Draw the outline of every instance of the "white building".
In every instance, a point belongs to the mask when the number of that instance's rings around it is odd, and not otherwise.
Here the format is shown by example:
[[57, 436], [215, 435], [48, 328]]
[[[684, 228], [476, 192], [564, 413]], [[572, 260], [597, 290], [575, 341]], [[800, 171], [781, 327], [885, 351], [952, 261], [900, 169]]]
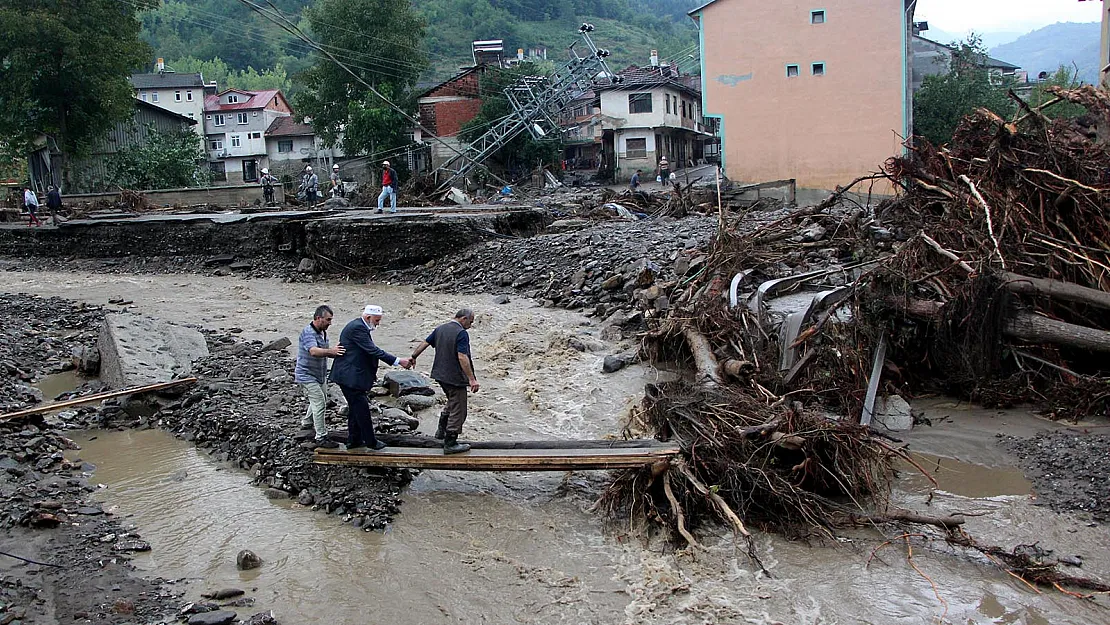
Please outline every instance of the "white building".
[[[198, 73], [188, 74], [180, 74], [163, 70], [156, 73], [134, 74], [129, 79], [135, 91], [135, 98], [197, 121], [193, 128], [203, 136], [205, 127], [201, 122], [203, 118], [205, 97], [216, 92], [216, 82], [205, 84], [202, 75]], [[165, 68], [159, 59], [159, 66]]]
[[693, 86], [695, 77], [680, 76], [665, 65], [644, 68], [632, 67], [620, 72], [621, 82], [613, 86], [599, 89], [601, 103], [603, 167], [612, 171], [616, 181], [627, 181], [638, 168], [653, 176], [660, 158], [666, 156], [673, 171], [703, 161], [705, 157], [705, 142], [714, 140], [712, 130], [702, 115], [700, 89]]
[[259, 179], [261, 169], [268, 166], [268, 153], [265, 133], [277, 118], [292, 116], [292, 109], [280, 90], [251, 91], [230, 89], [206, 98], [204, 110], [204, 121], [208, 158], [214, 181], [232, 184], [255, 182]]

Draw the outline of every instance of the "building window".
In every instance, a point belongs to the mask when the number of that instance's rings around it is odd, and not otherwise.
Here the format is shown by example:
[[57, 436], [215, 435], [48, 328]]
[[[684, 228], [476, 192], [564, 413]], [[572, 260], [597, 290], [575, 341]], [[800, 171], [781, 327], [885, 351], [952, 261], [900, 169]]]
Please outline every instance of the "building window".
[[195, 115], [194, 112], [187, 112], [186, 115], [191, 119], [195, 119]]
[[825, 23], [825, 10], [811, 10], [811, 24], [821, 24]]
[[175, 91], [175, 102], [181, 102], [182, 100], [182, 94], [180, 90], [176, 90], [178, 91]]
[[193, 101], [193, 93], [191, 90], [187, 90], [189, 91], [186, 91], [186, 100], [190, 102]]
[[226, 165], [224, 161], [219, 161], [215, 162], [210, 162], [209, 165], [213, 180], [216, 181], [222, 182], [227, 180], [226, 173]]
[[237, 103], [238, 101], [238, 96], [235, 94], [229, 94], [227, 97], [227, 102], [231, 104]]
[[822, 62], [818, 62], [816, 63], [812, 63], [811, 69], [812, 75], [817, 76], [823, 76], [825, 73], [825, 64]]
[[634, 93], [628, 95], [629, 110], [630, 114], [641, 113], [652, 113], [652, 93]]
[[291, 153], [293, 150], [293, 142], [290, 138], [286, 140], [278, 140], [278, 153]]
[[231, 135], [231, 141], [230, 145], [234, 148], [241, 147], [241, 140], [239, 135]]
[[249, 133], [249, 138], [252, 139], [260, 139], [261, 137], [261, 133], [259, 132], [252, 132], [254, 133]]
[[211, 140], [209, 143], [210, 149], [216, 151], [223, 149], [223, 140]]
[[153, 102], [157, 102], [159, 101], [159, 97], [157, 92], [152, 92], [151, 95], [151, 101]]
[[646, 145], [646, 138], [628, 138], [626, 141], [626, 158], [646, 158], [647, 154]]
[[214, 114], [214, 126], [224, 126], [226, 120], [224, 114]]
[[146, 102], [148, 98], [147, 93], [143, 91], [139, 93], [142, 101]]
[[241, 125], [248, 123], [248, 116], [246, 112], [242, 113], [237, 113], [236, 115], [237, 119], [237, 123]]
[[786, 77], [799, 77], [799, 66], [795, 64], [787, 64], [786, 67]]

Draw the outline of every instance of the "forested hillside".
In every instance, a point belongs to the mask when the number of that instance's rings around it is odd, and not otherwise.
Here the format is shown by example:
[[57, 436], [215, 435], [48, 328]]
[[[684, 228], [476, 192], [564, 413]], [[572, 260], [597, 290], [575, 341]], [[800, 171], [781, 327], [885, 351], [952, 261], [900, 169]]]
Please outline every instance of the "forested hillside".
[[[696, 69], [697, 36], [685, 12], [698, 4], [696, 0], [416, 0], [412, 3], [428, 22], [426, 41], [413, 43], [425, 46], [431, 65], [424, 79], [442, 78], [469, 62], [472, 39], [505, 39], [507, 54], [524, 47], [547, 46], [549, 59], [562, 60], [567, 46], [576, 40], [576, 26], [586, 20], [596, 25], [595, 41], [613, 52], [612, 64], [616, 69], [631, 63], [645, 64], [650, 50], [658, 49], [664, 57], [679, 61], [686, 67]], [[312, 61], [307, 47], [257, 15], [238, 0], [164, 0], [160, 8], [143, 14], [143, 36], [172, 67], [181, 71], [200, 67], [200, 61], [222, 60], [230, 74], [229, 83], [256, 82], [254, 76], [276, 68], [269, 80], [278, 81], [306, 69]], [[272, 0], [273, 4], [305, 29], [309, 29], [300, 12], [314, 0]], [[376, 60], [371, 58], [346, 58], [348, 62], [370, 67]], [[237, 80], [235, 72], [245, 72], [250, 68], [254, 70]], [[338, 29], [347, 28], [342, 24], [331, 24]]]

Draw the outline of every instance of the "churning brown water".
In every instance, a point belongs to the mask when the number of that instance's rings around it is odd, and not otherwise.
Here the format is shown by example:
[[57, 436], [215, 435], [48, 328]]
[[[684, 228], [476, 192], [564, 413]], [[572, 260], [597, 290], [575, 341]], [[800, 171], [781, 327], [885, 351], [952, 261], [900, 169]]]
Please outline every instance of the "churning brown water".
[[[878, 625], [921, 623], [1102, 623], [1110, 614], [1099, 605], [1049, 593], [1037, 594], [982, 561], [972, 561], [937, 542], [915, 547], [911, 564], [900, 541], [881, 549], [868, 565], [869, 556], [889, 538], [865, 529], [810, 546], [760, 534], [756, 545], [773, 577], [758, 576], [729, 534], [706, 538], [711, 550], [692, 557], [655, 544], [644, 545], [586, 512], [599, 485], [598, 475], [422, 473], [407, 492], [401, 514], [385, 532], [358, 532], [323, 514], [264, 498], [245, 473], [219, 464], [190, 445], [159, 431], [87, 433], [78, 456], [97, 465], [94, 480], [107, 485], [99, 497], [136, 526], [154, 550], [136, 561], [149, 575], [192, 578], [189, 597], [219, 586], [254, 588], [259, 608], [272, 608], [283, 623], [866, 623]], [[580, 353], [566, 347], [566, 337], [587, 328], [579, 316], [520, 303], [494, 307], [486, 296], [449, 297], [378, 285], [308, 285], [233, 278], [0, 273], [0, 288], [100, 303], [124, 295], [143, 313], [213, 327], [241, 327], [251, 338], [293, 337], [319, 301], [332, 304], [340, 324], [370, 300], [387, 307], [387, 319], [377, 337], [383, 346], [400, 351], [455, 308], [466, 305], [480, 312], [473, 339], [476, 359], [485, 382], [467, 427], [479, 437], [598, 437], [617, 432], [623, 412], [656, 373], [636, 366], [603, 378], [598, 372], [604, 351]], [[913, 479], [901, 480], [896, 503], [938, 514], [956, 511], [973, 514], [966, 528], [983, 542], [1007, 545], [1036, 541], [1062, 555], [1084, 555], [1084, 573], [1110, 577], [1106, 531], [1034, 506], [1021, 487], [990, 488], [998, 473], [984, 473], [975, 492], [960, 491], [970, 468], [940, 460], [958, 476], [926, 502], [924, 489]], [[249, 547], [265, 560], [261, 569], [243, 574], [234, 569], [235, 553]]]

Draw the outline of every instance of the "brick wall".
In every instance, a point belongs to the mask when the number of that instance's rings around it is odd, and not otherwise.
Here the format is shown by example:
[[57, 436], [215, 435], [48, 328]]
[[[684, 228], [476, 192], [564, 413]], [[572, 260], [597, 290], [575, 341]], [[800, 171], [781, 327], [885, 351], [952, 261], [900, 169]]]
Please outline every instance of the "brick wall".
[[482, 102], [478, 98], [458, 101], [440, 102], [435, 104], [435, 117], [438, 136], [452, 136], [458, 134], [463, 125], [472, 120], [479, 112]]

